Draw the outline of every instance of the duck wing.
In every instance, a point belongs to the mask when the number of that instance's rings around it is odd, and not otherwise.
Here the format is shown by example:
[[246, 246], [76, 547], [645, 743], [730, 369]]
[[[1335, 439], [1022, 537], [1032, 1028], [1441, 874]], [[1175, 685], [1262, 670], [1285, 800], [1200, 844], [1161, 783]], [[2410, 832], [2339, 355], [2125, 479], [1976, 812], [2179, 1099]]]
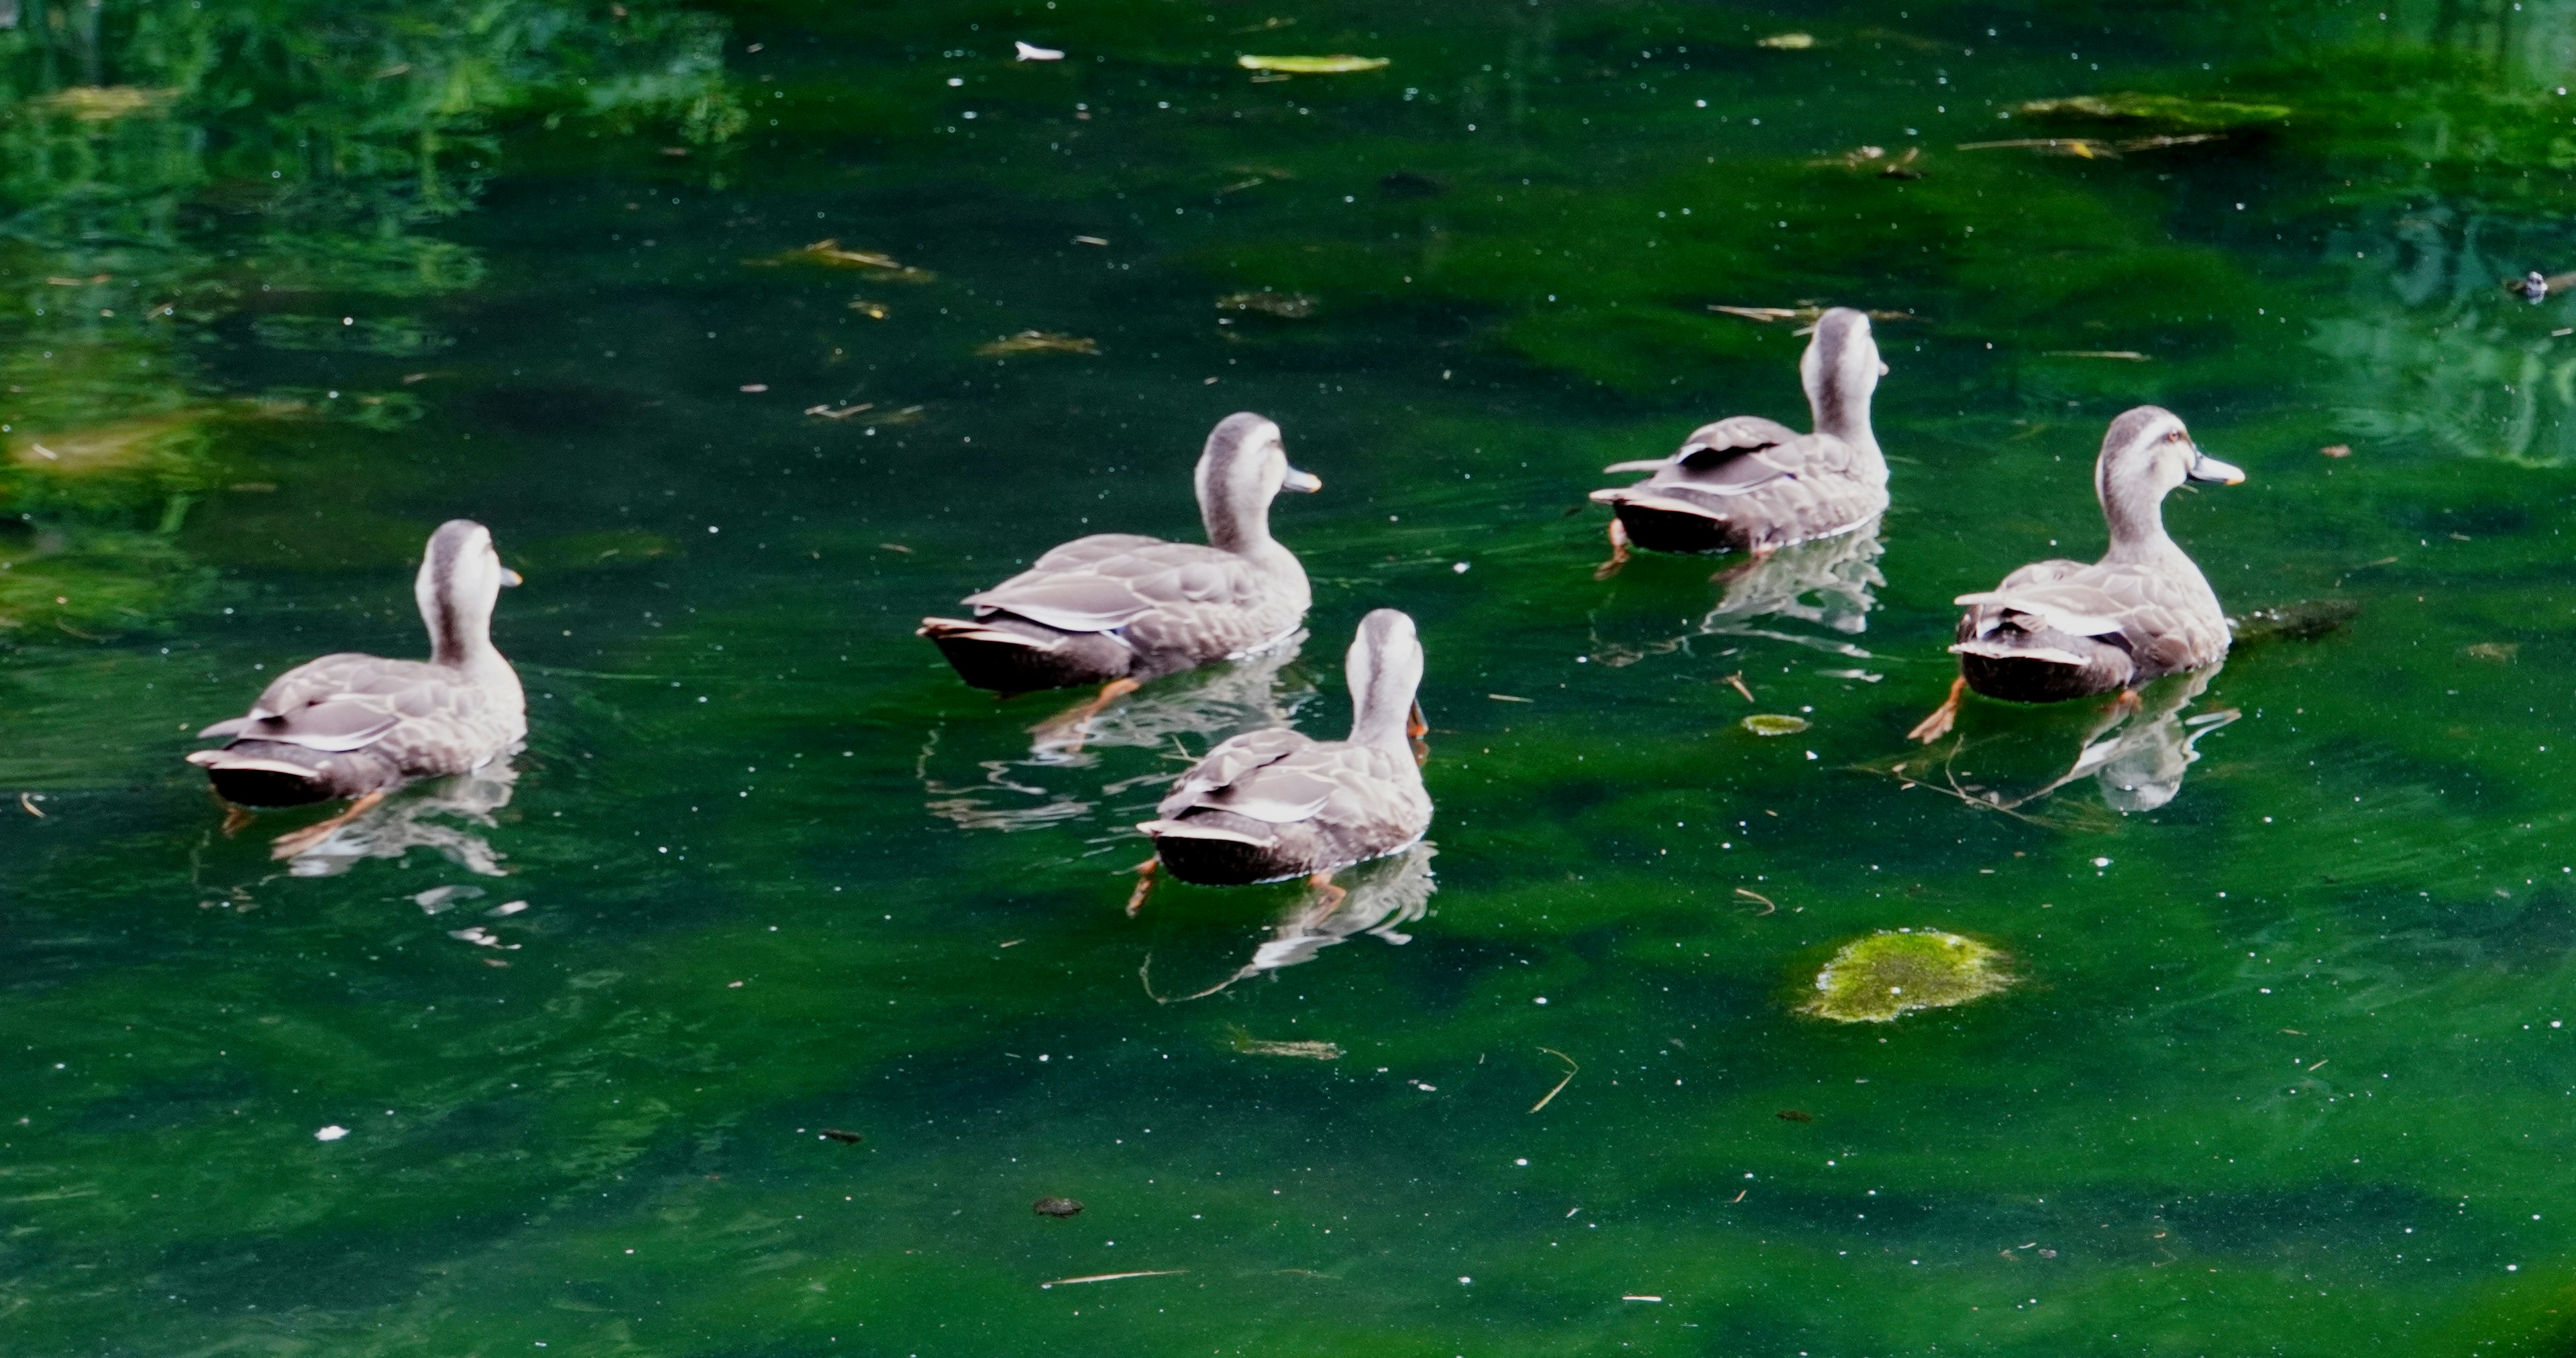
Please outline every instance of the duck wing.
[[1249, 561], [1219, 549], [1128, 535], [1099, 535], [1054, 548], [1027, 572], [965, 599], [979, 613], [1005, 612], [1067, 632], [1103, 632], [1118, 629], [1157, 609], [1178, 606], [1246, 606], [1259, 594], [1259, 582]]
[[2049, 627], [2076, 636], [2105, 636], [2124, 632], [2133, 602], [2088, 580], [2064, 579], [2043, 583], [2028, 583], [1957, 596], [1954, 603], [1979, 609], [1982, 632], [2011, 612], [2028, 615]]
[[1746, 494], [1761, 486], [1795, 474], [1797, 453], [1780, 454], [1812, 439], [1766, 418], [1738, 415], [1702, 427], [1686, 439], [1681, 450], [1666, 458], [1613, 464], [1604, 471], [1653, 471], [1650, 480], [1619, 490], [1594, 492], [1595, 500], [1632, 492], [1682, 489], [1723, 496]]
[[1196, 809], [1226, 810], [1274, 825], [1311, 817], [1329, 795], [1329, 787], [1318, 789], [1309, 771], [1279, 767], [1317, 745], [1311, 738], [1290, 729], [1273, 728], [1241, 734], [1219, 744], [1183, 776], [1157, 807], [1157, 816], [1168, 821]]
[[442, 666], [346, 653], [322, 657], [282, 676], [267, 689], [246, 716], [209, 726], [199, 736], [271, 741], [326, 752], [357, 750], [382, 739], [409, 717], [425, 716], [453, 705], [457, 675]]

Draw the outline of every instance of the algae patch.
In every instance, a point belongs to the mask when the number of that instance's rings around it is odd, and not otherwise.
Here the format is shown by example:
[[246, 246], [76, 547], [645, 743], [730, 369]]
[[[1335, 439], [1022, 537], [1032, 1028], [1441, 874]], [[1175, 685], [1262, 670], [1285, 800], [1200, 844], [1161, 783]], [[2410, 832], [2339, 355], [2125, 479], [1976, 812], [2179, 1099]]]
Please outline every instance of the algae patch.
[[1772, 737], [1794, 734], [1808, 730], [1811, 724], [1802, 717], [1784, 714], [1753, 714], [1742, 718], [1738, 725], [1755, 736]]
[[1803, 1013], [1840, 1022], [1890, 1022], [1907, 1011], [1960, 1005], [2004, 989], [2014, 982], [2004, 954], [1970, 938], [1937, 931], [1886, 930], [1844, 945], [1816, 975], [1814, 997], [1800, 1007]]

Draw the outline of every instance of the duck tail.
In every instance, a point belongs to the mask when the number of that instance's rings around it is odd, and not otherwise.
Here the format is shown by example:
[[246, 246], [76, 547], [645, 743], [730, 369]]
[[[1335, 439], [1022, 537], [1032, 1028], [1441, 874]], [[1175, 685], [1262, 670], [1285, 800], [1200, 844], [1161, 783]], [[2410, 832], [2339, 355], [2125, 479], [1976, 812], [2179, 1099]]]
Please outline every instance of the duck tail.
[[1158, 859], [1171, 874], [1181, 880], [1202, 885], [1243, 885], [1303, 875], [1306, 870], [1274, 834], [1257, 834], [1222, 822], [1259, 825], [1229, 814], [1219, 813], [1180, 820], [1162, 819], [1141, 823], [1138, 828], [1153, 839]]
[[284, 807], [357, 796], [391, 787], [400, 780], [400, 772], [390, 760], [372, 750], [329, 752], [274, 741], [240, 741], [222, 748], [196, 751], [187, 756], [187, 762], [205, 769], [216, 792], [228, 801], [245, 806]]
[[1125, 640], [1106, 633], [1065, 631], [1011, 615], [998, 614], [979, 619], [925, 618], [916, 633], [934, 643], [966, 683], [1006, 694], [1106, 682], [1130, 676], [1137, 654]]
[[2126, 649], [2099, 638], [2080, 637], [2049, 627], [2030, 631], [2009, 621], [1982, 636], [1965, 639], [1949, 648], [1960, 657], [1961, 670], [1969, 685], [1983, 695], [2015, 701], [2050, 702], [2111, 692], [2126, 686], [2134, 675], [2134, 663]]

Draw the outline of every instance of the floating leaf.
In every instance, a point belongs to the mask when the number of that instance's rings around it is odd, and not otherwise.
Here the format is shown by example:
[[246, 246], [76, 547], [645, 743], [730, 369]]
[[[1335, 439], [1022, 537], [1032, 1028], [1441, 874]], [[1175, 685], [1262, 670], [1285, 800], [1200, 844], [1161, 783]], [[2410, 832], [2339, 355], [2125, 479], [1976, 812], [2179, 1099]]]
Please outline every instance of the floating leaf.
[[974, 353], [984, 357], [1002, 357], [1030, 353], [1063, 353], [1095, 355], [1100, 351], [1094, 339], [1026, 329], [1014, 335], [978, 346]]
[[836, 238], [828, 238], [805, 246], [785, 251], [773, 258], [752, 262], [764, 265], [806, 264], [840, 268], [857, 268], [871, 271], [881, 278], [896, 281], [922, 283], [934, 281], [936, 274], [905, 265], [891, 256], [880, 252], [842, 248]]
[[1740, 723], [1743, 729], [1757, 736], [1772, 737], [1793, 734], [1809, 730], [1811, 723], [1798, 716], [1783, 714], [1753, 714], [1742, 719]]
[[2293, 110], [2287, 106], [2136, 93], [2116, 93], [2027, 101], [2013, 107], [2013, 115], [2023, 118], [2153, 123], [2196, 129], [2233, 129], [2288, 119]]
[[1907, 1011], [1960, 1005], [2004, 989], [2016, 979], [2004, 968], [2008, 959], [1998, 951], [1972, 939], [1939, 931], [1886, 930], [1844, 945], [1819, 972], [1814, 983], [1817, 994], [1801, 1008], [1804, 1013], [1840, 1022], [1890, 1022]]
[[1802, 32], [1787, 32], [1768, 36], [1758, 40], [1757, 45], [1766, 48], [1778, 50], [1804, 50], [1813, 48], [1817, 41], [1812, 35]]
[[1283, 1056], [1317, 1060], [1336, 1060], [1345, 1053], [1336, 1043], [1322, 1041], [1281, 1041], [1253, 1038], [1245, 1029], [1231, 1026], [1231, 1046], [1235, 1051], [1248, 1054]]
[[1257, 313], [1285, 319], [1304, 319], [1313, 315], [1319, 304], [1315, 296], [1299, 293], [1283, 293], [1268, 289], [1229, 294], [1218, 299], [1215, 305], [1220, 310]]
[[1237, 57], [1237, 64], [1244, 69], [1294, 75], [1331, 74], [1371, 71], [1387, 67], [1391, 61], [1386, 58], [1370, 58], [1344, 54], [1324, 56], [1274, 56], [1242, 55]]

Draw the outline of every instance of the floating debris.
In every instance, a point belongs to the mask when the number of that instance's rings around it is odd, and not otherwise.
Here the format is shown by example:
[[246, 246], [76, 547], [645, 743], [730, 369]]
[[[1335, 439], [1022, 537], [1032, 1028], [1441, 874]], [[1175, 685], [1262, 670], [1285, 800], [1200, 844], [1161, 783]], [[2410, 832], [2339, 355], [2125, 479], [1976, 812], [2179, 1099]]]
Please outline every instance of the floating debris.
[[148, 109], [173, 97], [180, 91], [129, 86], [106, 86], [84, 85], [68, 87], [26, 100], [21, 107], [34, 112], [67, 115], [79, 121], [101, 122], [113, 120]]
[[1527, 697], [1498, 693], [1490, 693], [1486, 695], [1490, 700], [1504, 702], [1530, 704], [1536, 701]]
[[1385, 68], [1391, 64], [1390, 59], [1339, 54], [1323, 56], [1279, 56], [1239, 55], [1237, 66], [1248, 70], [1289, 75], [1309, 75], [1365, 72]]
[[2307, 600], [2256, 610], [2228, 619], [2237, 645], [2273, 640], [2311, 641], [2345, 628], [2362, 609], [2358, 602], [2345, 599]]
[[2348, 445], [2339, 444], [2322, 447], [2319, 451], [2321, 455], [2333, 459], [2340, 459], [2349, 458], [2354, 450]]
[[1815, 1121], [1814, 1115], [1801, 1110], [1787, 1109], [1776, 1112], [1775, 1117], [1780, 1120], [1798, 1123], [1811, 1123]]
[[1093, 339], [1035, 330], [1024, 330], [1013, 335], [978, 346], [974, 352], [980, 357], [1003, 357], [1033, 353], [1060, 353], [1094, 355], [1099, 353], [1097, 342]]
[[2153, 123], [2198, 129], [2236, 129], [2287, 119], [2293, 111], [2289, 106], [2134, 93], [2117, 93], [2026, 101], [2013, 107], [2011, 114], [2019, 118]]
[[[836, 1128], [824, 1128], [819, 1132], [820, 1137], [845, 1144], [857, 1144], [864, 1141], [864, 1136], [858, 1133]], [[1076, 1210], [1080, 1210], [1077, 1203]]]
[[2150, 356], [2137, 351], [2117, 350], [2054, 350], [2043, 352], [2043, 356], [2058, 357], [2102, 359], [2142, 362], [2150, 361]]
[[1901, 156], [1890, 159], [1886, 148], [1872, 145], [1862, 145], [1837, 157], [1808, 162], [1812, 166], [1842, 168], [1855, 171], [1870, 170], [1885, 178], [1918, 179], [1922, 177], [1922, 171], [1912, 168], [1920, 156], [1920, 148], [1908, 148]]
[[1931, 930], [1900, 930], [1880, 932], [1844, 945], [1818, 974], [1814, 982], [1817, 994], [1800, 1008], [1804, 1013], [1840, 1022], [1888, 1022], [1909, 1011], [1960, 1005], [2002, 990], [2015, 980], [2005, 969], [2006, 957], [1995, 949], [1967, 937]]
[[1807, 50], [1816, 46], [1816, 39], [1810, 34], [1802, 32], [1786, 32], [1757, 39], [1757, 47], [1778, 50]]
[[861, 403], [836, 409], [827, 402], [804, 408], [803, 415], [835, 420], [846, 419], [873, 409], [874, 403]]
[[1565, 1063], [1567, 1069], [1560, 1081], [1530, 1108], [1529, 1112], [1534, 1114], [1542, 1110], [1560, 1093], [1566, 1088], [1579, 1072], [1579, 1066], [1570, 1056], [1550, 1048], [1540, 1047], [1541, 1051], [1556, 1057]]
[[2502, 281], [2504, 289], [2535, 304], [2542, 302], [2552, 295], [2565, 292], [2576, 285], [2576, 272], [2545, 275], [2540, 270], [2532, 270], [2520, 278], [2508, 278]]
[[1345, 1053], [1337, 1044], [1325, 1041], [1282, 1041], [1253, 1038], [1244, 1028], [1230, 1025], [1230, 1044], [1233, 1050], [1247, 1054], [1282, 1056], [1325, 1061], [1338, 1059]]
[[1964, 151], [1991, 149], [2032, 149], [2043, 153], [2089, 159], [2116, 159], [2126, 153], [2202, 143], [2225, 139], [2224, 134], [2205, 133], [2174, 136], [2164, 135], [2113, 141], [2089, 138], [2024, 138], [1959, 144], [1956, 149]]
[[847, 304], [848, 309], [874, 320], [884, 320], [890, 316], [890, 309], [884, 304], [864, 297], [854, 298]]
[[1257, 290], [1232, 293], [1216, 299], [1215, 307], [1220, 310], [1261, 314], [1283, 319], [1304, 319], [1313, 316], [1319, 305], [1318, 298], [1302, 293], [1284, 293], [1265, 288]]
[[1057, 1218], [1071, 1218], [1084, 1210], [1084, 1204], [1071, 1198], [1056, 1196], [1047, 1196], [1034, 1200], [1031, 1210], [1038, 1215]]
[[1186, 1269], [1167, 1270], [1143, 1270], [1079, 1276], [1053, 1280], [1039, 1284], [1042, 1290], [1060, 1285], [1083, 1284], [1137, 1278], [1180, 1275], [1187, 1273]]
[[1826, 670], [1817, 671], [1820, 677], [1836, 678], [1869, 683], [1881, 682], [1886, 676], [1861, 669], [1852, 669]]
[[1798, 716], [1783, 714], [1753, 714], [1742, 719], [1739, 724], [1746, 731], [1756, 736], [1773, 737], [1798, 733], [1810, 729], [1811, 723]]
[[317, 1129], [313, 1136], [319, 1141], [330, 1142], [344, 1138], [350, 1133], [348, 1128], [333, 1124]]
[[1024, 62], [1035, 61], [1046, 62], [1063, 60], [1066, 54], [1061, 50], [1039, 47], [1024, 41], [1014, 41], [1015, 59]]
[[[1795, 320], [1811, 325], [1821, 318], [1826, 307], [1807, 303], [1796, 307], [1768, 307], [1710, 304], [1709, 310], [1765, 323], [1783, 320]], [[1864, 313], [1874, 320], [1914, 320], [1919, 318], [1908, 312], [1892, 310], [1871, 310]]]
[[2464, 654], [2471, 658], [2485, 662], [2501, 664], [2514, 662], [2520, 648], [2520, 643], [2501, 643], [2488, 642], [2469, 645], [2464, 648]]
[[936, 274], [903, 264], [892, 256], [878, 252], [843, 248], [836, 238], [828, 238], [808, 245], [785, 251], [771, 259], [752, 262], [766, 266], [804, 264], [869, 270], [886, 280], [913, 283], [926, 283], [935, 280]]

